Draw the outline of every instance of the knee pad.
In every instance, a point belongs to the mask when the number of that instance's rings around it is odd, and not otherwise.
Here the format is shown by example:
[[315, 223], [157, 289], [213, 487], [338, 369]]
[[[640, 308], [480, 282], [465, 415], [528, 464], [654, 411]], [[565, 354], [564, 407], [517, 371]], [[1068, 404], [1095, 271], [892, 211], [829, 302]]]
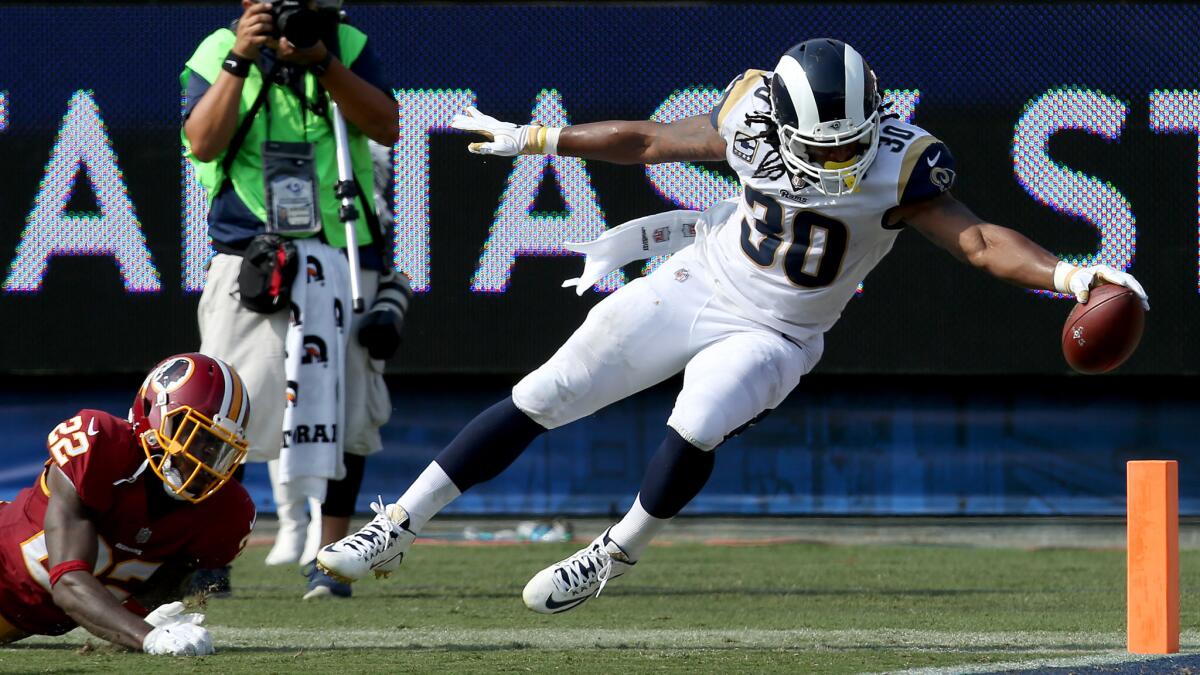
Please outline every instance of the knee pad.
[[801, 376], [809, 368], [802, 352], [794, 345], [781, 339], [766, 341], [754, 339], [738, 341], [736, 350], [727, 354], [720, 350], [701, 355], [699, 360], [689, 365], [689, 372], [668, 422], [684, 439], [702, 449], [711, 450], [730, 437], [739, 433], [762, 417], [764, 413], [778, 406], [798, 383]]
[[722, 443], [730, 432], [730, 424], [726, 419], [725, 415], [713, 412], [718, 409], [714, 406], [705, 406], [699, 414], [682, 412], [678, 404], [666, 424], [690, 444], [702, 450], [709, 451], [713, 450]]
[[512, 398], [515, 405], [536, 422], [547, 429], [553, 429], [585, 416], [588, 412], [577, 412], [578, 404], [586, 395], [591, 386], [591, 379], [587, 368], [575, 352], [565, 346], [553, 358], [520, 380], [512, 391]]

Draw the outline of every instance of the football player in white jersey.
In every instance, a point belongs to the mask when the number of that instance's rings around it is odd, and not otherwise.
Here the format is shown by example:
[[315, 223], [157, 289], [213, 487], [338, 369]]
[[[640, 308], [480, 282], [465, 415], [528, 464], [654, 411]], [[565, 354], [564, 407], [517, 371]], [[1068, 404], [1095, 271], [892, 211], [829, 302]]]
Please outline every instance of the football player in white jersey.
[[509, 396], [472, 420], [393, 505], [373, 504], [378, 514], [365, 528], [320, 551], [317, 563], [333, 576], [353, 581], [373, 570], [380, 576], [395, 570], [423, 524], [462, 492], [501, 473], [541, 433], [573, 421], [683, 371], [684, 383], [635, 501], [626, 516], [577, 553], [537, 573], [523, 590], [526, 606], [542, 614], [568, 611], [598, 594], [606, 582], [630, 571], [654, 536], [700, 491], [711, 473], [715, 448], [780, 404], [823, 354], [823, 334], [836, 322], [856, 288], [892, 246], [900, 229], [911, 227], [959, 259], [999, 279], [1024, 287], [1069, 293], [1085, 303], [1091, 286], [1107, 281], [1129, 287], [1147, 304], [1146, 295], [1134, 277], [1106, 266], [1079, 268], [1059, 259], [1014, 230], [983, 221], [949, 193], [956, 177], [950, 149], [924, 130], [896, 119], [882, 106], [875, 75], [858, 52], [836, 39], [813, 39], [788, 49], [772, 72], [749, 70], [733, 81], [712, 113], [665, 124], [646, 121], [612, 121], [558, 128], [502, 123], [471, 108], [452, 125], [488, 138], [469, 147], [473, 153], [509, 156], [521, 153], [559, 154], [626, 164], [726, 160], [743, 185], [740, 199], [720, 203], [703, 214], [675, 211], [626, 223], [575, 249], [587, 253], [583, 276], [571, 282], [580, 294], [613, 268], [651, 254], [675, 252], [652, 274], [632, 282], [594, 306], [584, 323], [546, 363], [520, 381]]

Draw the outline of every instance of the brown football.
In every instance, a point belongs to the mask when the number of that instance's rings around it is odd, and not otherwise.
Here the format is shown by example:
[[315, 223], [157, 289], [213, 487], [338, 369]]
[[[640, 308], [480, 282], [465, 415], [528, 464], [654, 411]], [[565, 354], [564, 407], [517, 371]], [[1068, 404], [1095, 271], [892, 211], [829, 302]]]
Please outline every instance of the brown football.
[[1145, 315], [1141, 302], [1130, 289], [1114, 284], [1105, 284], [1091, 289], [1088, 304], [1077, 304], [1068, 317], [1062, 333], [1062, 350], [1067, 363], [1076, 371], [1087, 374], [1096, 374], [1111, 371], [1124, 363], [1137, 347], [1143, 334]]

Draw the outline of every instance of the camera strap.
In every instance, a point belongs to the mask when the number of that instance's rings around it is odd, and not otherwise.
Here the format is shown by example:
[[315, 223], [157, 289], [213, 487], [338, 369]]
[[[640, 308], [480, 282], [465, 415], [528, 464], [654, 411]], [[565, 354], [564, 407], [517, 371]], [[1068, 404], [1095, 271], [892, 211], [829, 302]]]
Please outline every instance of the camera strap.
[[258, 112], [266, 100], [269, 90], [272, 85], [275, 67], [270, 68], [268, 72], [262, 72], [261, 66], [259, 66], [262, 77], [262, 86], [250, 109], [242, 120], [229, 145], [222, 161], [222, 167], [224, 178], [228, 182], [230, 169], [247, 136]]

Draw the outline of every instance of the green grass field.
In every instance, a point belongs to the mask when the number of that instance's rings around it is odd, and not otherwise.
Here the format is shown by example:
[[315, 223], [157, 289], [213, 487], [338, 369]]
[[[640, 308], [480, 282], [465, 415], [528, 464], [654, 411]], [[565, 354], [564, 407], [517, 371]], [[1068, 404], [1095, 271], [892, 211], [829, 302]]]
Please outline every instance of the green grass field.
[[[578, 546], [551, 544], [477, 547], [417, 544], [399, 573], [389, 580], [363, 580], [351, 600], [299, 601], [304, 582], [296, 570], [264, 567], [265, 547], [249, 548], [234, 569], [235, 597], [208, 601], [207, 613], [219, 654], [202, 659], [178, 660], [86, 647], [87, 635], [78, 631], [62, 638], [33, 638], [0, 650], [0, 671], [271, 673], [278, 672], [527, 672], [531, 671], [862, 672], [937, 668], [952, 673], [1025, 663], [1107, 663], [1124, 659], [1124, 555], [1122, 551], [988, 549], [956, 547], [781, 545], [726, 547], [686, 544], [653, 547], [633, 573], [610, 584], [600, 597], [569, 613], [547, 617], [527, 611], [519, 600], [522, 586], [536, 570], [572, 552]], [[1182, 553], [1184, 652], [1200, 647], [1200, 634], [1186, 630], [1200, 620], [1196, 597], [1200, 552]]]

